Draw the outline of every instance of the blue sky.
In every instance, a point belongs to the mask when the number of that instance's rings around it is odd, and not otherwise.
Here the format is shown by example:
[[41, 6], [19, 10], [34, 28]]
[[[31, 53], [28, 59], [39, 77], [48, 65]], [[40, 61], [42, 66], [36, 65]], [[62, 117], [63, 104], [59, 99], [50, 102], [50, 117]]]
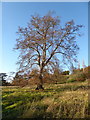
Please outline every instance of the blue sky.
[[14, 71], [14, 72], [17, 70], [18, 66], [16, 66], [16, 63], [18, 59], [18, 55], [19, 55], [18, 51], [13, 51], [14, 45], [15, 47], [16, 39], [17, 37], [16, 32], [18, 28], [18, 26], [25, 27], [33, 14], [39, 13], [41, 15], [45, 15], [49, 10], [54, 11], [55, 11], [57, 16], [60, 16], [62, 26], [66, 22], [73, 19], [74, 20], [76, 24], [83, 24], [85, 27], [81, 29], [81, 31], [83, 34], [83, 36], [77, 38], [77, 42], [80, 48], [79, 54], [78, 55], [78, 59], [82, 65], [83, 58], [84, 60], [86, 65], [88, 65], [88, 3], [86, 2], [80, 2], [82, 3], [77, 2], [73, 3], [75, 2], [56, 2], [57, 3], [49, 2], [41, 2], [43, 3], [37, 2], [38, 3], [34, 2], [35, 3], [29, 2], [11, 2], [13, 3], [7, 2], [3, 2], [2, 5], [2, 68], [0, 68], [0, 72], [6, 72], [6, 73]]

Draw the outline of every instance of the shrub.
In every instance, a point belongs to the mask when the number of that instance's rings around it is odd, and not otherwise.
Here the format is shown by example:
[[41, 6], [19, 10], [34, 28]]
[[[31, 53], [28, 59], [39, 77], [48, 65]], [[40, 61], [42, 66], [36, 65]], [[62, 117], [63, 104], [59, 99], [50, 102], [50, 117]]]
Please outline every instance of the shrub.
[[69, 75], [70, 72], [69, 71], [65, 71], [60, 74], [64, 75]]
[[57, 78], [53, 76], [52, 79], [54, 82], [54, 83], [58, 84], [57, 83], [63, 84], [64, 83], [66, 83], [66, 82], [69, 77], [69, 75], [63, 75], [59, 74]]
[[86, 73], [80, 72], [78, 72], [78, 73], [70, 75], [70, 76], [67, 80], [67, 82], [71, 82], [80, 81], [85, 81], [87, 77], [85, 74]]
[[89, 78], [90, 78], [90, 66], [89, 66], [84, 69], [84, 73], [88, 79]]
[[78, 73], [76, 76], [76, 80], [79, 81], [85, 81], [86, 79], [86, 75], [83, 73]]

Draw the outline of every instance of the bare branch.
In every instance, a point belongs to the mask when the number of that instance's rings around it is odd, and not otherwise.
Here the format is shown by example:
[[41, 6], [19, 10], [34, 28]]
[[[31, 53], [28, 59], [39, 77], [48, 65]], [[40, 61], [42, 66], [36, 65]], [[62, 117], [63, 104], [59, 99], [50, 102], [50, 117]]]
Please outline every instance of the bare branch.
[[42, 78], [42, 75], [45, 68], [49, 65], [49, 67], [52, 63], [52, 67], [54, 65], [57, 60], [59, 61], [60, 61], [60, 58], [58, 59], [55, 60], [55, 55], [58, 58], [58, 54], [62, 55], [62, 56], [68, 60], [72, 60], [74, 61], [77, 55], [77, 53], [79, 49], [77, 44], [75, 40], [77, 36], [78, 34], [79, 36], [79, 29], [83, 26], [81, 25], [75, 25], [74, 21], [73, 20], [69, 21], [62, 27], [60, 25], [60, 21], [58, 17], [58, 16], [53, 17], [52, 14], [47, 14], [47, 15], [40, 17], [39, 15], [33, 16], [32, 16], [31, 20], [28, 24], [28, 26], [24, 28], [20, 27], [19, 26], [18, 32], [17, 32], [19, 36], [17, 40], [16, 49], [19, 50], [20, 50], [19, 62], [18, 62], [21, 68], [24, 69], [26, 66], [26, 69], [30, 69], [37, 65], [39, 70], [40, 77]]

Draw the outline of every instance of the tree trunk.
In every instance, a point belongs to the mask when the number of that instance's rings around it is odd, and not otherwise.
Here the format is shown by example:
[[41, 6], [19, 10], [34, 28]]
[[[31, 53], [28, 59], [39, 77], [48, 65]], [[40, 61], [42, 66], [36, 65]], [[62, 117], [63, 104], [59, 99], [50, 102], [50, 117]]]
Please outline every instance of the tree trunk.
[[39, 89], [44, 90], [43, 85], [43, 81], [42, 74], [40, 74], [39, 79], [40, 81], [37, 85], [36, 91], [37, 90], [41, 90]]

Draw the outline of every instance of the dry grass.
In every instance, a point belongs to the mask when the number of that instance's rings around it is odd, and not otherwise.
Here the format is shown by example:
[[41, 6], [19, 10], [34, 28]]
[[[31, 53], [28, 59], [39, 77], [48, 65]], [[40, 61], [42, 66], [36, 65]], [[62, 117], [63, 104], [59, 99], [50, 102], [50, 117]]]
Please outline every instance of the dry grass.
[[5, 119], [30, 118], [38, 118], [36, 119], [43, 118], [52, 118], [50, 119], [56, 118], [60, 119], [61, 118], [73, 118], [71, 119], [78, 118], [84, 118], [89, 117], [88, 114], [88, 85], [88, 81], [84, 81], [86, 82], [71, 83], [61, 84], [45, 84], [45, 90], [43, 91], [36, 91], [34, 90], [36, 86], [26, 87], [22, 88], [12, 87], [3, 87], [2, 95], [3, 113], [3, 118]]

